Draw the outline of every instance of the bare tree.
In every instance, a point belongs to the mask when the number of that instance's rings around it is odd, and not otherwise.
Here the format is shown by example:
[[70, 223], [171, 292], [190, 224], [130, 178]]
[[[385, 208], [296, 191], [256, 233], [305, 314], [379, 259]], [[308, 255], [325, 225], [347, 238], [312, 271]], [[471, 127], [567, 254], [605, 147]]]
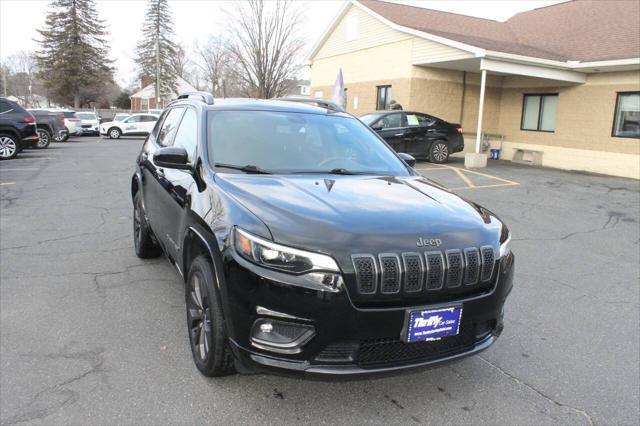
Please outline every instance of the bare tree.
[[289, 0], [266, 1], [262, 0], [249, 0], [234, 3], [234, 9], [229, 12], [229, 32], [232, 38], [229, 47], [230, 62], [233, 66], [233, 76], [242, 82], [245, 96], [264, 98], [270, 98], [283, 95], [290, 87], [301, 67], [302, 59], [300, 55], [304, 48], [304, 42], [297, 34], [301, 34], [302, 10], [299, 3]]
[[198, 53], [198, 66], [202, 71], [204, 79], [207, 83], [209, 91], [216, 96], [227, 97], [225, 86], [225, 78], [229, 71], [228, 61], [229, 57], [229, 52], [226, 44], [223, 39], [216, 37], [210, 37], [204, 46], [195, 45]]
[[36, 59], [33, 53], [24, 50], [20, 50], [8, 56], [5, 62], [7, 77], [7, 93], [19, 97], [26, 106], [31, 106], [34, 92], [34, 87], [36, 78], [37, 66]]

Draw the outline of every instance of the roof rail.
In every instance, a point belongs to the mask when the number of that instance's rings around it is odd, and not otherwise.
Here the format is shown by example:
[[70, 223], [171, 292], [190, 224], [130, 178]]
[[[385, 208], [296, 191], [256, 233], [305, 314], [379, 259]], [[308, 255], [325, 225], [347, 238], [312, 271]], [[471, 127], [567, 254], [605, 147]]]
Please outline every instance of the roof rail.
[[282, 98], [274, 98], [273, 100], [283, 101], [304, 103], [311, 104], [324, 108], [337, 112], [345, 112], [344, 108], [333, 102], [328, 100], [311, 98], [301, 97], [286, 97]]
[[179, 100], [183, 99], [194, 98], [199, 98], [208, 105], [213, 105], [214, 103], [214, 98], [212, 94], [207, 92], [199, 91], [195, 91], [197, 92], [185, 92], [180, 94], [177, 99]]

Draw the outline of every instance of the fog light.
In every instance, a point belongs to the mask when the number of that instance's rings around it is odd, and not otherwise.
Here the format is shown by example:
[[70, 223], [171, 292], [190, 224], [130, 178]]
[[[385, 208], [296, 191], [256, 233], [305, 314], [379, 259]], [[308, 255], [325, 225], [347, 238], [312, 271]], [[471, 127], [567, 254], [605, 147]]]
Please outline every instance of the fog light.
[[271, 319], [261, 318], [254, 323], [251, 333], [251, 341], [252, 345], [258, 348], [275, 352], [291, 354], [300, 352], [303, 345], [309, 341], [315, 334], [315, 328], [311, 325], [280, 321]]

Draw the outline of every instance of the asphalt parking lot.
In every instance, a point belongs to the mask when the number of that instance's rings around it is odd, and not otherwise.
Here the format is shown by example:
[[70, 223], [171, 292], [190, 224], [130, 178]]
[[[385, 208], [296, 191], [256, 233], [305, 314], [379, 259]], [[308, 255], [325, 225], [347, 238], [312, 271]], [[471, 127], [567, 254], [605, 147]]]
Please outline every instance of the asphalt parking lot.
[[110, 141], [88, 136], [53, 145], [48, 150], [23, 152], [18, 159], [0, 163], [0, 422], [40, 424], [350, 423], [509, 424], [637, 424], [639, 419], [639, 364], [640, 186], [635, 181], [497, 163], [478, 173], [463, 171], [458, 159], [444, 167], [420, 162], [417, 167], [424, 175], [491, 209], [511, 226], [517, 258], [515, 286], [506, 307], [505, 331], [495, 345], [480, 355], [455, 364], [405, 376], [354, 382], [320, 382], [259, 375], [207, 379], [200, 375], [192, 363], [185, 323], [183, 284], [166, 260], [141, 261], [133, 254], [129, 181], [141, 139]]

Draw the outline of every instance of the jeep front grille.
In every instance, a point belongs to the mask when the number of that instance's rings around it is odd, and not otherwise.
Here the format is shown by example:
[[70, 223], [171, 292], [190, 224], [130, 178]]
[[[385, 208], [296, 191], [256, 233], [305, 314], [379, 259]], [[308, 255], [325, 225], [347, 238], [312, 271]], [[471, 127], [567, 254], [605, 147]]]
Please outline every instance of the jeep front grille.
[[479, 249], [475, 247], [442, 251], [430, 251], [423, 253], [410, 252], [398, 254], [392, 253], [383, 253], [378, 255], [366, 254], [353, 255], [352, 259], [354, 267], [358, 294], [366, 296], [404, 294], [411, 295], [426, 294], [449, 291], [465, 287], [475, 288], [487, 283], [492, 279], [496, 257], [492, 246], [484, 246]]

